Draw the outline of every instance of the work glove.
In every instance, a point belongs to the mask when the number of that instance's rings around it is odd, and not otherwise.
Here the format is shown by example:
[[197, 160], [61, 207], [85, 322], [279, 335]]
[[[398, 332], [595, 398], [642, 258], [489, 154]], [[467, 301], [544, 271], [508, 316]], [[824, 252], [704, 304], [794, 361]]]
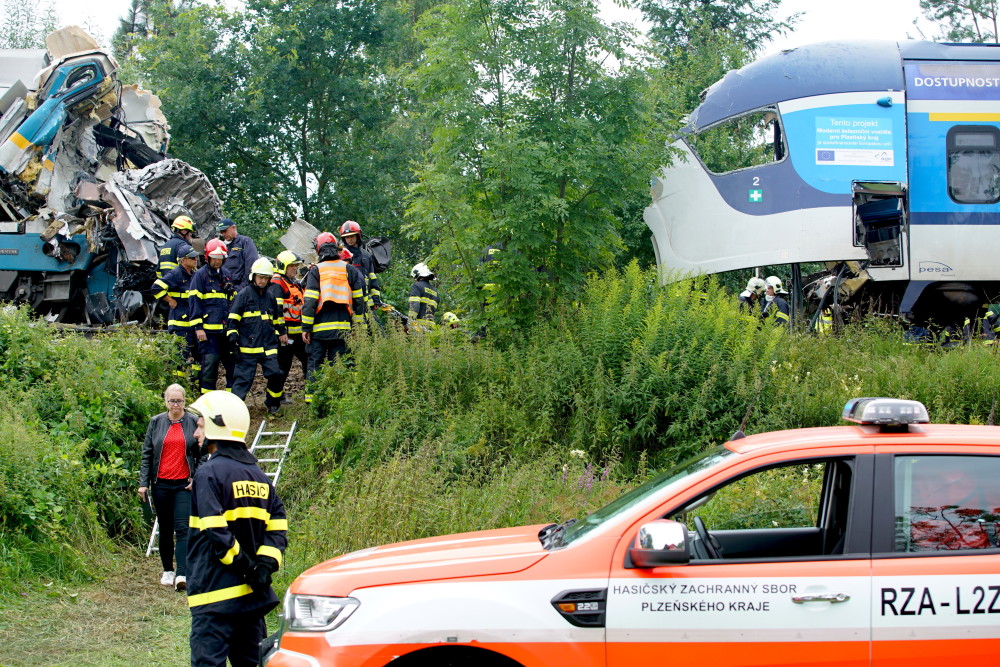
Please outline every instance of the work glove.
[[245, 552], [241, 550], [234, 559], [231, 566], [245, 581], [254, 565], [254, 561]]
[[263, 592], [268, 590], [272, 581], [272, 573], [278, 569], [277, 562], [272, 558], [265, 556], [258, 556], [251, 568], [246, 575], [246, 581], [254, 592]]

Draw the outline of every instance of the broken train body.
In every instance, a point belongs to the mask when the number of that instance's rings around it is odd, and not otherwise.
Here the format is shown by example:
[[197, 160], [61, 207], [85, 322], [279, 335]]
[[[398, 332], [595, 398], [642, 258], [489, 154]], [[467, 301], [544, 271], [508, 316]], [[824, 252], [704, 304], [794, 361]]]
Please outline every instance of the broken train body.
[[0, 50], [0, 300], [23, 302], [53, 319], [99, 324], [121, 319], [142, 319], [150, 310], [150, 288], [156, 272], [158, 247], [172, 236], [169, 222], [180, 213], [193, 217], [199, 238], [208, 238], [222, 214], [220, 201], [208, 178], [188, 164], [168, 157], [169, 128], [156, 96], [135, 86], [122, 86], [116, 77], [117, 62], [79, 28], [64, 28], [47, 36], [47, 50]]
[[731, 73], [709, 88], [674, 146], [681, 156], [652, 180], [652, 203], [645, 211], [663, 280], [769, 265], [827, 262], [827, 270], [802, 282], [811, 311], [830, 305], [901, 315], [912, 323], [958, 323], [976, 316], [984, 303], [1000, 301], [1000, 263], [996, 262], [1000, 239], [1000, 50], [996, 46], [910, 42], [826, 42], [771, 55]]

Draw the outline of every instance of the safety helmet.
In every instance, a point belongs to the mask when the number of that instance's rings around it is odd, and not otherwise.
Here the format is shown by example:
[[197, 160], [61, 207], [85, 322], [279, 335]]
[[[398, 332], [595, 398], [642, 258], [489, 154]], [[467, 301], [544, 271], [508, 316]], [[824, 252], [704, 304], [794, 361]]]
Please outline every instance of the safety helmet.
[[766, 289], [767, 283], [762, 279], [758, 277], [753, 277], [749, 279], [746, 287], [746, 291], [754, 293], [758, 295], [762, 294]]
[[244, 443], [250, 424], [249, 412], [243, 400], [231, 392], [217, 390], [205, 393], [187, 408], [188, 411], [203, 418], [205, 435], [207, 440], [223, 440]]
[[425, 263], [418, 263], [412, 267], [410, 274], [412, 279], [427, 278], [433, 278], [435, 274], [429, 268]]
[[324, 245], [331, 243], [336, 243], [336, 237], [332, 233], [328, 232], [322, 232], [317, 236], [315, 241], [317, 253]]
[[278, 254], [275, 260], [275, 264], [278, 272], [282, 274], [286, 273], [289, 267], [294, 264], [299, 264], [303, 263], [302, 258], [292, 251], [286, 250]]
[[776, 276], [769, 276], [766, 280], [766, 285], [773, 288], [775, 294], [782, 294], [787, 293], [783, 288], [781, 279]]
[[174, 219], [171, 226], [175, 229], [190, 231], [194, 232], [194, 222], [189, 216], [181, 215]]
[[357, 222], [350, 220], [344, 222], [340, 229], [340, 233], [341, 237], [348, 235], [355, 234], [360, 237], [362, 233], [360, 225]]
[[224, 242], [219, 239], [210, 239], [206, 245], [205, 252], [206, 258], [210, 258], [214, 257], [219, 258], [226, 258], [228, 255], [228, 251]]
[[442, 319], [445, 324], [454, 324], [459, 323], [460, 320], [459, 317], [452, 312], [443, 313]]
[[272, 277], [274, 273], [274, 269], [269, 260], [263, 257], [258, 259], [252, 264], [251, 268], [250, 275], [263, 275], [268, 277]]

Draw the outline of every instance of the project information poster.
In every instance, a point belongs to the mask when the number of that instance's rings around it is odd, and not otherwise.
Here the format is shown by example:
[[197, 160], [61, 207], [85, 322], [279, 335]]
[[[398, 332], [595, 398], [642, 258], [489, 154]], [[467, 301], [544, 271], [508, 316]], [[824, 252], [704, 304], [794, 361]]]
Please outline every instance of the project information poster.
[[816, 116], [816, 165], [890, 166], [894, 166], [893, 126], [891, 118]]

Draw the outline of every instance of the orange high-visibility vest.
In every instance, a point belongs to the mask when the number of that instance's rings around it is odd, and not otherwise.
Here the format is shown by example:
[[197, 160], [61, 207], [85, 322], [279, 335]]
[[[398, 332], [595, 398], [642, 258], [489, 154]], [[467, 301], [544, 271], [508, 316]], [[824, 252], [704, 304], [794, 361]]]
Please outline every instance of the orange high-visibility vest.
[[320, 312], [325, 302], [333, 302], [345, 305], [353, 316], [352, 297], [352, 290], [349, 284], [347, 270], [347, 264], [343, 259], [330, 262], [322, 262], [318, 265], [320, 282], [320, 291], [319, 302], [316, 309], [316, 313]]
[[301, 319], [302, 305], [304, 301], [304, 291], [301, 285], [292, 282], [288, 280], [283, 276], [276, 275], [272, 278], [272, 282], [281, 286], [288, 295], [283, 301], [283, 311], [284, 319], [288, 322], [300, 323]]

